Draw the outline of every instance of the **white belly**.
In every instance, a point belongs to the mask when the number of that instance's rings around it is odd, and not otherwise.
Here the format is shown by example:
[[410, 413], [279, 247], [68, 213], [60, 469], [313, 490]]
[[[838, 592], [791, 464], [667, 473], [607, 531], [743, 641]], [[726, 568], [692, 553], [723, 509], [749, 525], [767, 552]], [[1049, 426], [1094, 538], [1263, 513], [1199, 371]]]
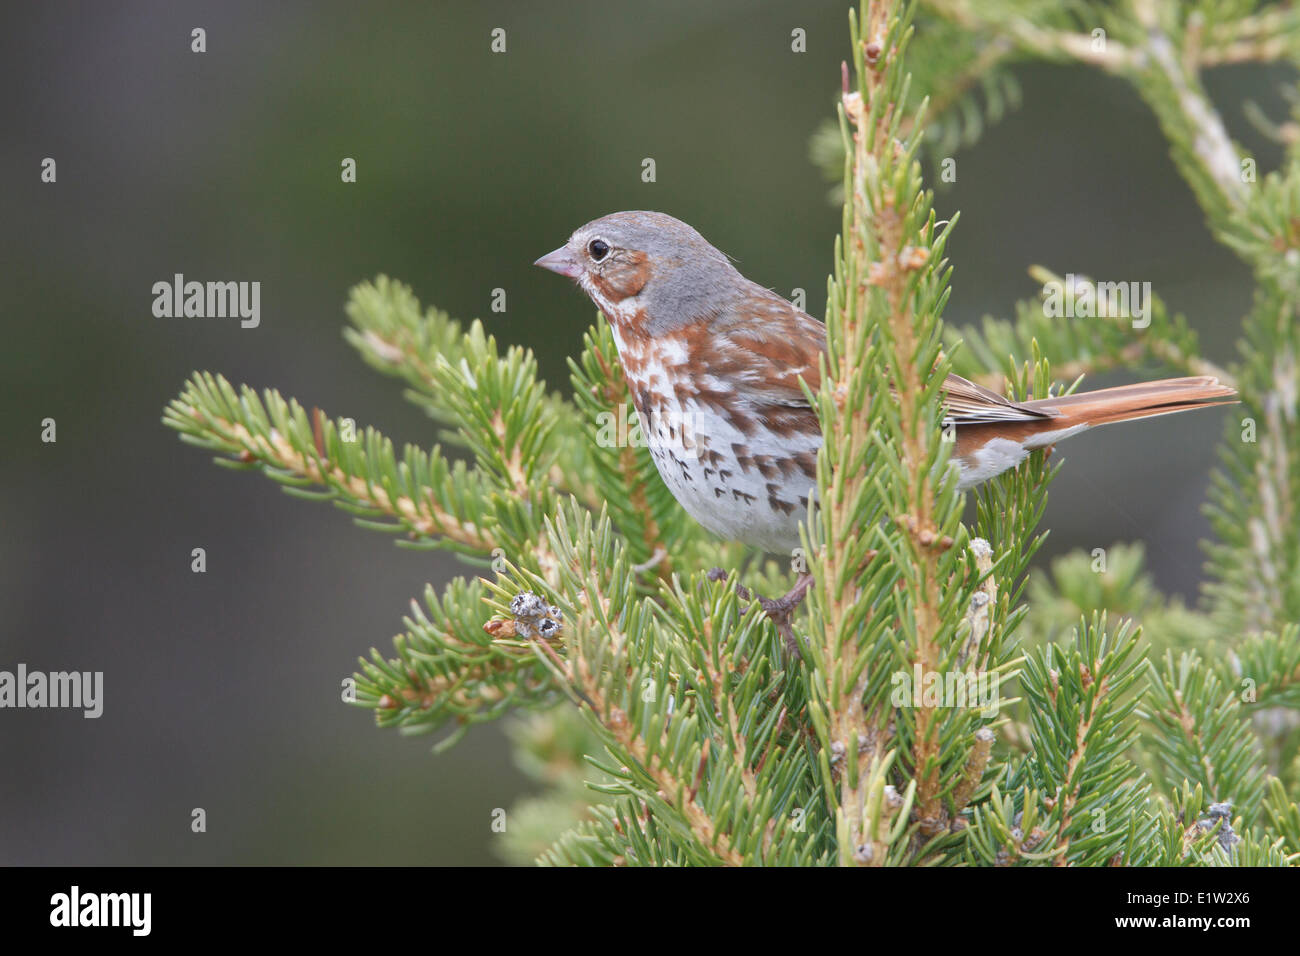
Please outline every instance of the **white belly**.
[[[675, 498], [696, 521], [716, 535], [787, 556], [800, 545], [799, 524], [807, 519], [807, 502], [815, 497], [815, 480], [794, 469], [775, 471], [769, 460], [781, 460], [801, 452], [815, 452], [821, 445], [820, 435], [778, 439], [760, 426], [747, 435], [711, 408], [691, 400], [684, 406], [669, 401], [667, 411], [652, 420], [639, 411], [642, 431], [658, 471]], [[765, 463], [763, 470], [750, 458]]]

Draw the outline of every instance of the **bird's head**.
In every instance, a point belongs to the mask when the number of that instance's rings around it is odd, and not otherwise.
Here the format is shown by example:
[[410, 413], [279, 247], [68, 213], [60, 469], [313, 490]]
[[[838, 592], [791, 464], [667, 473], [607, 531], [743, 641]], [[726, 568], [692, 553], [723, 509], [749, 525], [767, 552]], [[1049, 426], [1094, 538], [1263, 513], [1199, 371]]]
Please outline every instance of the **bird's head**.
[[685, 324], [723, 312], [743, 281], [726, 256], [707, 242], [694, 228], [666, 214], [647, 211], [628, 211], [609, 214], [577, 228], [564, 245], [536, 261], [536, 265], [574, 279], [613, 323], [638, 322], [650, 336], [659, 336]]

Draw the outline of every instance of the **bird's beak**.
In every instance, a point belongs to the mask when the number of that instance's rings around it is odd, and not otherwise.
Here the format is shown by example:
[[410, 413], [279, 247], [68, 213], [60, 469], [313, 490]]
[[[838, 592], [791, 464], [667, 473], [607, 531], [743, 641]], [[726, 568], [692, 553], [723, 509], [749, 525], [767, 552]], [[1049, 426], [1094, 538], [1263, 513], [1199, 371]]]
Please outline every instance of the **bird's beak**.
[[581, 271], [581, 265], [574, 259], [567, 245], [559, 248], [536, 260], [535, 265], [564, 276], [577, 279]]

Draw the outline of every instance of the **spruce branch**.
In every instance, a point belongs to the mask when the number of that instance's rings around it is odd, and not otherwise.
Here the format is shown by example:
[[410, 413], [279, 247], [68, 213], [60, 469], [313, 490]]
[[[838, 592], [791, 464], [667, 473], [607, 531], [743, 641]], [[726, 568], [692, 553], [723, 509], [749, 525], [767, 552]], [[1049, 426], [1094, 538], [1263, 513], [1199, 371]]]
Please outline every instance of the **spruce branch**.
[[696, 799], [695, 771], [707, 757], [707, 746], [694, 731], [695, 718], [688, 711], [673, 713], [644, 705], [661, 701], [658, 690], [649, 701], [635, 693], [644, 680], [667, 696], [676, 685], [657, 642], [649, 638], [648, 604], [631, 600], [636, 590], [621, 542], [616, 542], [607, 517], [594, 522], [574, 506], [548, 524], [548, 540], [554, 544], [555, 576], [549, 579], [512, 568], [515, 583], [494, 585], [497, 612], [504, 617], [519, 585], [542, 588], [548, 596], [565, 603], [566, 639], [563, 655], [546, 641], [533, 642], [535, 652], [598, 733], [618, 765], [596, 765], [615, 780], [608, 792], [635, 795], [663, 825], [671, 827], [680, 846], [697, 863], [739, 864], [742, 860], [729, 839]]
[[1172, 5], [1146, 3], [1134, 5], [1137, 20], [1145, 35], [1140, 65], [1134, 74], [1135, 83], [1152, 109], [1171, 144], [1175, 162], [1199, 197], [1212, 222], [1221, 227], [1227, 224], [1233, 212], [1240, 210], [1247, 200], [1247, 189], [1242, 177], [1242, 154], [1227, 133], [1226, 127], [1204, 89], [1199, 76], [1199, 65], [1194, 58], [1180, 56], [1172, 33], [1179, 27], [1173, 20]]
[[885, 847], [865, 851], [877, 842], [865, 816], [873, 778], [883, 788], [878, 772], [889, 745], [886, 716], [868, 714], [864, 707], [867, 637], [888, 627], [889, 612], [875, 613], [871, 599], [891, 589], [885, 570], [889, 566], [864, 532], [889, 516], [872, 479], [871, 453], [879, 448], [867, 424], [885, 415], [889, 388], [869, 389], [870, 370], [879, 363], [873, 319], [883, 312], [882, 294], [869, 290], [874, 255], [897, 257], [898, 248], [878, 248], [874, 207], [868, 195], [867, 176], [892, 172], [900, 114], [896, 108], [903, 81], [899, 59], [909, 33], [898, 3], [876, 3], [863, 6], [861, 20], [849, 13], [857, 87], [850, 93], [846, 74], [840, 126], [846, 145], [844, 227], [836, 249], [836, 274], [831, 286], [827, 316], [828, 338], [816, 404], [825, 440], [818, 459], [819, 505], [812, 551], [816, 585], [810, 593], [811, 620], [808, 641], [810, 717], [821, 748], [818, 766], [835, 825], [841, 863], [884, 862], [888, 855]]
[[1150, 662], [1143, 701], [1146, 718], [1155, 728], [1149, 743], [1159, 762], [1152, 770], [1174, 787], [1185, 780], [1200, 785], [1214, 802], [1232, 802], [1249, 826], [1254, 821], [1262, 794], [1264, 772], [1258, 742], [1252, 734], [1237, 691], [1225, 685], [1199, 655], [1187, 651], [1175, 658], [1173, 651], [1166, 651], [1160, 667]]
[[680, 675], [678, 687], [691, 703], [712, 740], [710, 778], [720, 777], [761, 832], [763, 855], [771, 859], [795, 846], [807, 858], [823, 853], [830, 840], [821, 797], [813, 786], [814, 738], [807, 732], [805, 686], [783, 662], [787, 652], [782, 639], [769, 625], [762, 607], [744, 598], [733, 577], [720, 581], [709, 575], [694, 575], [687, 586], [677, 585], [654, 610], [666, 631], [672, 634], [673, 670]]
[[[1300, 620], [1300, 451], [1300, 299], [1275, 293], [1260, 295], [1248, 323], [1243, 366], [1238, 378], [1242, 404], [1225, 426], [1225, 438], [1220, 447], [1221, 470], [1213, 476], [1208, 513], [1219, 541], [1208, 545], [1209, 568], [1216, 580], [1206, 586], [1216, 620], [1226, 632], [1249, 633], [1276, 632]], [[1297, 217], [1300, 213], [1300, 170], [1294, 172], [1297, 189]]]
[[[1012, 612], [999, 605], [989, 625], [968, 618], [973, 596], [1001, 604], [991, 577], [1003, 571], [989, 555], [968, 552], [959, 496], [945, 469], [948, 451], [942, 430], [941, 388], [948, 365], [940, 346], [940, 314], [947, 297], [948, 268], [942, 254], [953, 222], [939, 228], [915, 158], [920, 139], [918, 122], [904, 135], [907, 77], [901, 64], [910, 38], [909, 13], [898, 3], [865, 4], [861, 19], [852, 18], [856, 90], [845, 89], [841, 113], [846, 160], [844, 225], [828, 307], [828, 343], [816, 405], [826, 440], [819, 459], [819, 508], [810, 528], [816, 584], [810, 598], [808, 695], [810, 720], [821, 749], [818, 765], [836, 827], [841, 864], [880, 864], [938, 856], [960, 842], [953, 823], [972, 795], [970, 753], [985, 746], [976, 736], [982, 720], [977, 707], [953, 708], [922, 694], [900, 707], [892, 695], [899, 675], [949, 675], [1000, 680], [1012, 665], [1003, 646]], [[973, 657], [967, 639], [979, 626], [979, 655]], [[891, 822], [881, 827], [882, 807]]]
[[974, 732], [975, 743], [968, 756], [961, 780], [953, 793], [953, 808], [955, 816], [961, 814], [969, 804], [984, 777], [985, 771], [988, 766], [993, 746], [996, 740], [996, 734], [986, 726]]
[[967, 847], [971, 857], [990, 864], [1051, 863], [1058, 865], [1099, 865], [1123, 858], [1149, 793], [1149, 785], [1137, 778], [1134, 766], [1125, 756], [1137, 736], [1137, 697], [1132, 691], [1144, 672], [1135, 630], [1127, 623], [1111, 634], [1101, 616], [1082, 623], [1071, 640], [1042, 646], [1028, 656], [1020, 679], [1035, 747], [1008, 770], [989, 802], [974, 808]]
[[1235, 646], [1230, 653], [1220, 659], [1219, 672], [1225, 686], [1240, 688], [1242, 703], [1264, 707], [1284, 707], [1300, 711], [1300, 624], [1287, 627], [1277, 634], [1267, 633], [1253, 635]]
[[371, 363], [414, 384], [411, 392], [431, 414], [453, 426], [456, 437], [473, 453], [479, 467], [500, 490], [526, 502], [534, 497], [531, 485], [541, 476], [548, 477], [554, 459], [551, 447], [558, 407], [547, 399], [544, 383], [538, 379], [536, 361], [531, 351], [512, 346], [503, 357], [477, 320], [464, 333], [443, 314], [432, 312], [422, 319], [408, 289], [382, 280], [380, 285], [357, 289], [349, 305], [349, 314], [358, 330], [348, 336]]
[[482, 579], [455, 579], [440, 599], [429, 586], [424, 593], [424, 608], [412, 600], [410, 614], [404, 620], [406, 632], [393, 639], [397, 657], [387, 659], [372, 649], [371, 659], [360, 659], [356, 705], [373, 709], [379, 727], [397, 727], [405, 733], [431, 733], [454, 721], [456, 731], [443, 745], [449, 745], [474, 724], [495, 720], [520, 705], [540, 706], [557, 701], [559, 690], [525, 638], [501, 635], [485, 628], [485, 587]]
[[1007, 36], [1020, 49], [1046, 60], [1083, 62], [1111, 72], [1120, 72], [1130, 67], [1138, 55], [1129, 47], [1109, 39], [1103, 44], [1098, 44], [1091, 32], [1080, 32], [1081, 27], [1097, 28], [1114, 23], [1107, 10], [1087, 9], [1086, 13], [1098, 15], [1097, 22], [1085, 24], [1085, 8], [1028, 2], [978, 5], [970, 0], [925, 0], [925, 5], [969, 30]]
[[1238, 11], [1224, 10], [1222, 16], [1215, 16], [1219, 12], [1214, 4], [1204, 4], [1189, 20], [1190, 42], [1186, 45], [1191, 62], [1206, 67], [1245, 62], [1266, 62], [1285, 59], [1300, 63], [1300, 10], [1293, 6], [1278, 6], [1264, 9], [1242, 16]]
[[[547, 539], [554, 555], [551, 577], [511, 566], [506, 577], [489, 586], [497, 616], [508, 616], [510, 596], [522, 588], [532, 588], [563, 607], [563, 643], [533, 640], [533, 651], [600, 737], [610, 759], [591, 762], [611, 779], [601, 792], [630, 799], [657, 827], [659, 852], [676, 861], [710, 865], [808, 862], [818, 854], [818, 842], [801, 838], [811, 794], [799, 780], [808, 766], [804, 749], [782, 731], [780, 685], [785, 678], [752, 661], [742, 668], [744, 658], [760, 656], [754, 642], [771, 638], [756, 613], [742, 614], [734, 588], [700, 578], [661, 605], [639, 598], [624, 542], [605, 516], [595, 519], [571, 500], [547, 525]], [[583, 830], [588, 838], [618, 822], [617, 817], [596, 815]], [[719, 697], [722, 661], [744, 675], [726, 678], [726, 701]], [[712, 596], [708, 604], [701, 604], [694, 588], [704, 588]], [[770, 660], [775, 647], [768, 644], [764, 658]], [[635, 859], [642, 860], [648, 847], [642, 846]], [[789, 810], [805, 810], [793, 820]], [[627, 845], [618, 852], [627, 862]]]
[[580, 478], [586, 474], [586, 445], [579, 440], [578, 415], [572, 404], [545, 392], [532, 351], [511, 347], [504, 357], [476, 319], [466, 331], [444, 312], [431, 308], [423, 312], [409, 287], [381, 275], [372, 283], [363, 283], [353, 289], [345, 310], [352, 324], [343, 334], [371, 367], [407, 382], [406, 396], [444, 426], [442, 440], [468, 448], [500, 478], [501, 487], [526, 497], [529, 483], [540, 474], [560, 492], [573, 494], [598, 509], [600, 500]]
[[1187, 5], [1154, 0], [1117, 7], [1097, 4], [1047, 10], [1036, 4], [1004, 3], [975, 5], [965, 0], [930, 0], [926, 5], [980, 37], [1009, 39], [1019, 53], [1045, 59], [1086, 63], [1127, 79], [1148, 104], [1169, 141], [1174, 162], [1195, 193], [1217, 235], [1253, 262], [1267, 237], [1249, 227], [1243, 214], [1254, 207], [1253, 177], [1245, 176], [1246, 164], [1255, 161], [1232, 141], [1220, 116], [1203, 87], [1201, 72], [1219, 63], [1286, 58], [1300, 64], [1300, 17], [1286, 8], [1270, 8], [1241, 18], [1235, 10], [1227, 18], [1212, 4]]
[[[1034, 699], [1032, 677], [1026, 681], [1026, 696], [1030, 698], [1032, 713], [1037, 713], [1037, 704], [1057, 708], [1058, 717], [1068, 714], [1068, 719], [1057, 722], [1074, 726], [1074, 741], [1064, 740], [1060, 751], [1045, 750], [1039, 762], [1045, 779], [1054, 779], [1059, 788], [1055, 799], [1060, 821], [1055, 862], [1060, 865], [1070, 860], [1071, 841], [1080, 841], [1074, 848], [1076, 854], [1098, 843], [1095, 832], [1085, 814], [1104, 806], [1101, 800], [1094, 804], [1102, 780], [1113, 781], [1132, 792], [1132, 785], [1120, 782], [1125, 775], [1121, 755], [1135, 732], [1129, 719], [1136, 702], [1123, 700], [1125, 692], [1137, 679], [1138, 668], [1130, 666], [1130, 656], [1136, 645], [1136, 633], [1131, 637], [1123, 625], [1112, 641], [1104, 634], [1105, 620], [1094, 620], [1090, 629], [1085, 623], [1077, 653], [1067, 654], [1056, 669], [1051, 654], [1043, 658], [1049, 683], [1047, 696]], [[1040, 740], [1047, 738], [1045, 726], [1037, 735]], [[1063, 766], [1058, 759], [1067, 757]]]
[[324, 420], [318, 412], [313, 421], [296, 401], [286, 401], [275, 390], [267, 390], [261, 399], [248, 385], [238, 391], [222, 377], [197, 372], [165, 412], [164, 423], [180, 432], [183, 441], [224, 454], [217, 462], [232, 467], [254, 468], [281, 483], [290, 494], [329, 500], [359, 516], [359, 523], [379, 530], [406, 532], [415, 543], [477, 553], [489, 553], [495, 541], [477, 516], [488, 490], [480, 472], [447, 461], [436, 447], [428, 453], [408, 444], [399, 462], [390, 441], [369, 427], [356, 440], [346, 441], [340, 436], [353, 431], [350, 423]]
[[1204, 866], [1230, 862], [1230, 857], [1220, 852], [1220, 842], [1232, 840], [1235, 836], [1231, 831], [1231, 820], [1225, 831], [1222, 817], [1212, 820], [1208, 814], [1212, 803], [1207, 801], [1202, 785], [1185, 782], [1172, 793], [1168, 802], [1161, 801], [1153, 803], [1147, 816], [1147, 839], [1132, 843], [1128, 858], [1134, 865], [1153, 866]]
[[1269, 777], [1267, 783], [1267, 795], [1262, 806], [1270, 824], [1270, 831], [1278, 835], [1287, 858], [1287, 865], [1297, 865], [1300, 861], [1300, 807], [1289, 797], [1283, 784], [1277, 777]]
[[[1021, 88], [1009, 65], [1016, 48], [1006, 37], [977, 34], [954, 22], [931, 17], [920, 20], [918, 33], [908, 45], [908, 68], [914, 80], [908, 90], [913, 100], [899, 105], [903, 113], [899, 129], [900, 138], [906, 139], [918, 127], [930, 167], [938, 166], [960, 148], [974, 145], [987, 129], [1021, 104]], [[844, 204], [843, 175], [845, 148], [838, 123], [828, 118], [817, 128], [809, 142], [810, 158], [833, 186], [830, 197], [835, 206]], [[929, 96], [923, 124], [916, 110], [921, 96]]]

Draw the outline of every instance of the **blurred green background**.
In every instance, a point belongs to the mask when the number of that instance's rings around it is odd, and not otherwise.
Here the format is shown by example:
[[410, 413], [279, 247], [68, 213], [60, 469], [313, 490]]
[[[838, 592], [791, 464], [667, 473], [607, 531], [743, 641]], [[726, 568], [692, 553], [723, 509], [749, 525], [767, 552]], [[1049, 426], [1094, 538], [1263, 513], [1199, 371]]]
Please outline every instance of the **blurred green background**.
[[[193, 369], [213, 370], [381, 428], [396, 441], [431, 442], [432, 428], [392, 384], [365, 368], [340, 337], [347, 289], [382, 271], [411, 284], [422, 299], [538, 350], [546, 380], [568, 389], [564, 357], [576, 352], [594, 311], [570, 285], [530, 265], [584, 221], [621, 208], [660, 209], [693, 223], [751, 278], [786, 294], [800, 286], [820, 316], [839, 214], [808, 157], [808, 137], [834, 109], [847, 42], [846, 2], [599, 3], [47, 3], [7, 9], [0, 43], [6, 94], [2, 250], [6, 293], [0, 486], [0, 668], [104, 670], [104, 713], [0, 710], [0, 864], [460, 864], [497, 862], [490, 814], [527, 790], [497, 727], [479, 728], [447, 755], [430, 756], [429, 741], [376, 731], [367, 713], [340, 704], [340, 683], [372, 645], [387, 650], [411, 596], [464, 570], [450, 557], [403, 551], [334, 510], [285, 497], [270, 481], [217, 468], [159, 424], [161, 410]], [[1146, 110], [1126, 86], [1085, 69], [1027, 66], [1017, 70], [1025, 103], [957, 158], [958, 179], [936, 198], [941, 216], [959, 210], [949, 322], [970, 323], [1037, 291], [1024, 270], [1032, 263], [1112, 280], [1148, 281], [1201, 332], [1206, 355], [1225, 363], [1251, 292], [1245, 269], [1211, 239]], [[1053, 533], [1043, 554], [1143, 540], [1158, 586], [1194, 598], [1201, 573], [1202, 500], [1221, 422], [1218, 411], [1141, 423], [1071, 440], [1045, 517]], [[261, 327], [243, 330], [236, 320], [153, 318], [151, 285], [180, 272], [190, 279], [261, 281]], [[1245, 98], [1278, 115], [1277, 75], [1259, 67], [1216, 72], [1209, 85], [1232, 130], [1270, 168], [1279, 154], [1241, 118]], [[357, 159], [358, 183], [340, 183], [342, 158]], [[57, 419], [57, 445], [38, 440], [43, 418]], [[57, 184], [40, 183], [42, 158], [57, 159]], [[207, 574], [190, 573], [193, 547], [207, 549]], [[190, 832], [192, 808], [207, 810], [207, 833]], [[206, 29], [207, 53], [190, 52], [192, 28]], [[507, 312], [489, 311], [493, 288], [507, 290]], [[807, 53], [791, 53], [792, 29], [806, 30]], [[506, 53], [489, 51], [495, 27], [506, 29]], [[641, 182], [643, 158], [655, 158], [657, 182]]]

